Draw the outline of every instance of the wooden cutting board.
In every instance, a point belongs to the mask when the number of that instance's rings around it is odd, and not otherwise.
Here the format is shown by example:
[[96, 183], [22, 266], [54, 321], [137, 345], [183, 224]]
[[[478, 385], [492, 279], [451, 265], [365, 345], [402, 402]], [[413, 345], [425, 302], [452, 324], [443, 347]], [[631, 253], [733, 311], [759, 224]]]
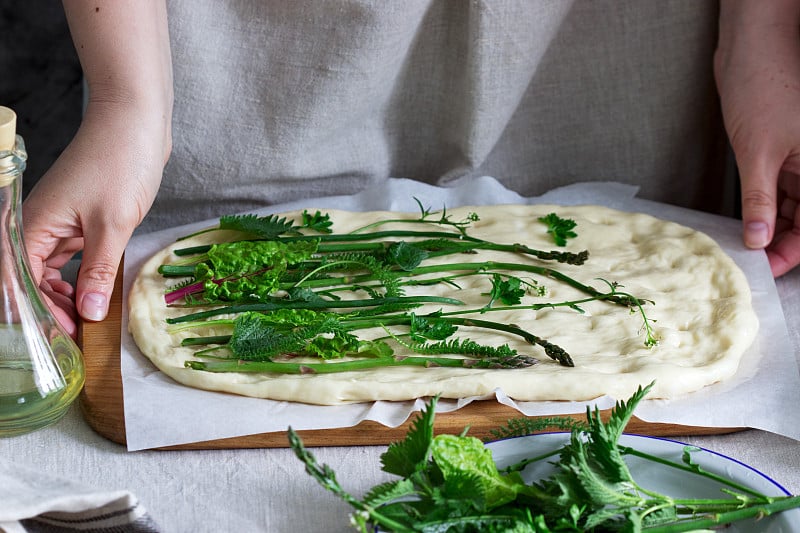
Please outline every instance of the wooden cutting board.
[[[126, 444], [122, 386], [120, 370], [120, 356], [122, 321], [122, 266], [120, 268], [107, 319], [101, 322], [83, 322], [79, 328], [78, 341], [83, 351], [86, 370], [86, 381], [79, 400], [79, 405], [86, 420], [97, 433], [117, 443]], [[518, 411], [493, 401], [475, 401], [455, 412], [436, 414], [435, 429], [438, 433], [460, 433], [468, 425], [470, 435], [480, 438], [492, 437], [491, 431], [506, 424], [509, 419], [522, 417]], [[353, 427], [319, 430], [298, 431], [306, 446], [384, 445], [403, 438], [413, 420], [413, 415], [410, 420], [393, 429], [371, 421], [364, 421]], [[200, 449], [289, 447], [286, 433], [283, 431], [227, 438], [168, 447], [163, 449]], [[626, 429], [629, 433], [659, 436], [704, 435], [730, 433], [744, 428], [701, 427], [662, 423], [649, 423], [633, 417]], [[573, 416], [582, 420], [586, 417], [581, 413]]]

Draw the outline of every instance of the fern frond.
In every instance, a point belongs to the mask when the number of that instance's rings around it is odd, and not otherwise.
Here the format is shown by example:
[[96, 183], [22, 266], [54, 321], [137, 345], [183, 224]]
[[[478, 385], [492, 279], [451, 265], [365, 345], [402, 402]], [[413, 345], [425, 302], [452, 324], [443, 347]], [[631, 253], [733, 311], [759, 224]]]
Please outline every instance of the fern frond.
[[570, 431], [577, 430], [586, 430], [588, 426], [585, 421], [580, 420], [567, 417], [556, 417], [530, 418], [518, 417], [520, 418], [509, 419], [505, 425], [490, 431], [492, 436], [489, 440], [526, 436], [546, 430]]
[[273, 239], [281, 235], [298, 233], [298, 227], [296, 227], [294, 221], [275, 215], [259, 216], [251, 214], [243, 215], [228, 215], [220, 217], [219, 225], [219, 229], [235, 230], [246, 233], [250, 235], [264, 239]]
[[399, 275], [393, 272], [385, 270], [381, 270], [375, 273], [378, 280], [383, 286], [385, 291], [384, 293], [384, 297], [393, 297], [404, 296], [405, 292], [403, 288], [403, 284]]
[[420, 307], [420, 304], [412, 304], [401, 302], [392, 301], [389, 303], [382, 303], [376, 307], [360, 309], [352, 315], [355, 316], [364, 318], [374, 316], [379, 316], [388, 314], [401, 313]]
[[[395, 297], [404, 295], [399, 276], [379, 259], [370, 254], [362, 252], [338, 252], [324, 255], [312, 270], [307, 270], [304, 276], [294, 283], [299, 284], [310, 280], [327, 279], [337, 279], [331, 272], [354, 272], [365, 271], [370, 274], [364, 277], [370, 277], [379, 283], [384, 288], [382, 297]], [[375, 294], [374, 298], [379, 300], [380, 294], [374, 290], [370, 294]], [[360, 289], [364, 285], [358, 285]], [[361, 281], [368, 281], [366, 278]]]
[[467, 338], [462, 339], [457, 338], [447, 340], [433, 343], [427, 342], [407, 344], [408, 348], [419, 354], [427, 355], [451, 354], [487, 358], [491, 358], [495, 357], [502, 358], [512, 357], [518, 354], [516, 350], [511, 348], [506, 344], [496, 347], [487, 345], [483, 345]]
[[[382, 261], [373, 254], [357, 251], [349, 251], [347, 252], [336, 252], [326, 254], [320, 258], [320, 266], [324, 266], [330, 264], [342, 265], [347, 264], [357, 265], [366, 270], [372, 272], [376, 272], [387, 269]], [[340, 268], [340, 270], [352, 270], [350, 269]]]

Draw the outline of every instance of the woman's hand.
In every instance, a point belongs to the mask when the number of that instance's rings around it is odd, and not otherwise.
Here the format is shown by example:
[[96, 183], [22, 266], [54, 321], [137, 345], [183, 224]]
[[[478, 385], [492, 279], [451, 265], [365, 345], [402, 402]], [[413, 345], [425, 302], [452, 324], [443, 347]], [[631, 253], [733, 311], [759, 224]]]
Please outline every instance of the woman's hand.
[[[87, 106], [82, 123], [75, 137], [55, 163], [34, 187], [23, 204], [24, 238], [34, 276], [47, 297], [55, 315], [70, 334], [75, 335], [77, 315], [92, 322], [105, 318], [119, 263], [128, 240], [153, 203], [171, 147], [172, 76], [165, 3], [130, 0], [100, 3], [83, 0], [65, 0], [64, 5], [76, 49], [80, 58], [89, 91]], [[83, 253], [74, 293], [55, 272], [81, 249]]]
[[765, 248], [773, 274], [778, 277], [800, 264], [800, 114], [800, 0], [740, 1], [724, 0], [721, 4], [719, 45], [715, 58], [715, 70], [725, 123], [741, 176], [742, 207], [744, 242], [750, 248]]
[[[76, 332], [75, 314], [69, 310], [65, 297], [74, 297], [76, 311], [86, 320], [101, 320], [105, 318], [119, 263], [130, 236], [151, 206], [159, 187], [163, 166], [169, 150], [168, 130], [158, 127], [156, 119], [148, 119], [137, 109], [118, 109], [88, 109], [77, 135], [52, 167], [34, 187], [23, 205], [25, 241], [34, 276], [55, 306], [51, 306], [58, 319], [72, 335]], [[55, 272], [81, 249], [83, 254], [74, 293], [67, 289]]]

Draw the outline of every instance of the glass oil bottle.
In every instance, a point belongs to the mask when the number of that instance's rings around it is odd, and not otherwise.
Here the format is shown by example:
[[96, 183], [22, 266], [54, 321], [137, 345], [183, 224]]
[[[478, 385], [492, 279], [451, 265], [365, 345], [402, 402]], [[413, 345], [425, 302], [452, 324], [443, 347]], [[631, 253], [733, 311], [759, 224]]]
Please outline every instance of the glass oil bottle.
[[82, 354], [74, 342], [58, 323], [45, 304], [37, 285], [32, 278], [22, 237], [20, 206], [21, 202], [22, 176], [27, 158], [23, 139], [16, 134], [16, 114], [6, 107], [0, 107], [0, 437], [14, 436], [38, 429], [53, 423], [61, 418], [78, 395], [84, 383], [84, 370]]

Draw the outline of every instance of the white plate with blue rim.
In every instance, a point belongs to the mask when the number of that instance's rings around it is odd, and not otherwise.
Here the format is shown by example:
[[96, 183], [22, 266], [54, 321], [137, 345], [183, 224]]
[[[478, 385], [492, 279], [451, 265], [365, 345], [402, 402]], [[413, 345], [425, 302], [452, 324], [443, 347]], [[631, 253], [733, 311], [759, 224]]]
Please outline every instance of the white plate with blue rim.
[[[710, 450], [663, 438], [625, 434], [619, 439], [619, 444], [664, 459], [681, 464], [684, 451], [688, 445], [691, 449], [692, 461], [704, 470], [724, 477], [768, 496], [789, 496], [789, 492], [776, 481], [754, 468], [734, 459]], [[627, 454], [625, 459], [635, 481], [642, 487], [675, 497], [688, 498], [713, 498], [728, 497], [721, 491], [721, 484], [710, 479]], [[492, 450], [494, 460], [501, 469], [526, 459], [558, 450], [569, 441], [569, 433], [545, 433], [521, 437], [514, 437], [491, 442], [485, 445]], [[768, 517], [735, 523], [724, 529], [725, 533], [800, 533], [800, 509], [794, 509]], [[558, 454], [551, 458], [528, 465], [521, 473], [527, 483], [547, 478], [554, 470], [552, 463], [558, 461]]]

